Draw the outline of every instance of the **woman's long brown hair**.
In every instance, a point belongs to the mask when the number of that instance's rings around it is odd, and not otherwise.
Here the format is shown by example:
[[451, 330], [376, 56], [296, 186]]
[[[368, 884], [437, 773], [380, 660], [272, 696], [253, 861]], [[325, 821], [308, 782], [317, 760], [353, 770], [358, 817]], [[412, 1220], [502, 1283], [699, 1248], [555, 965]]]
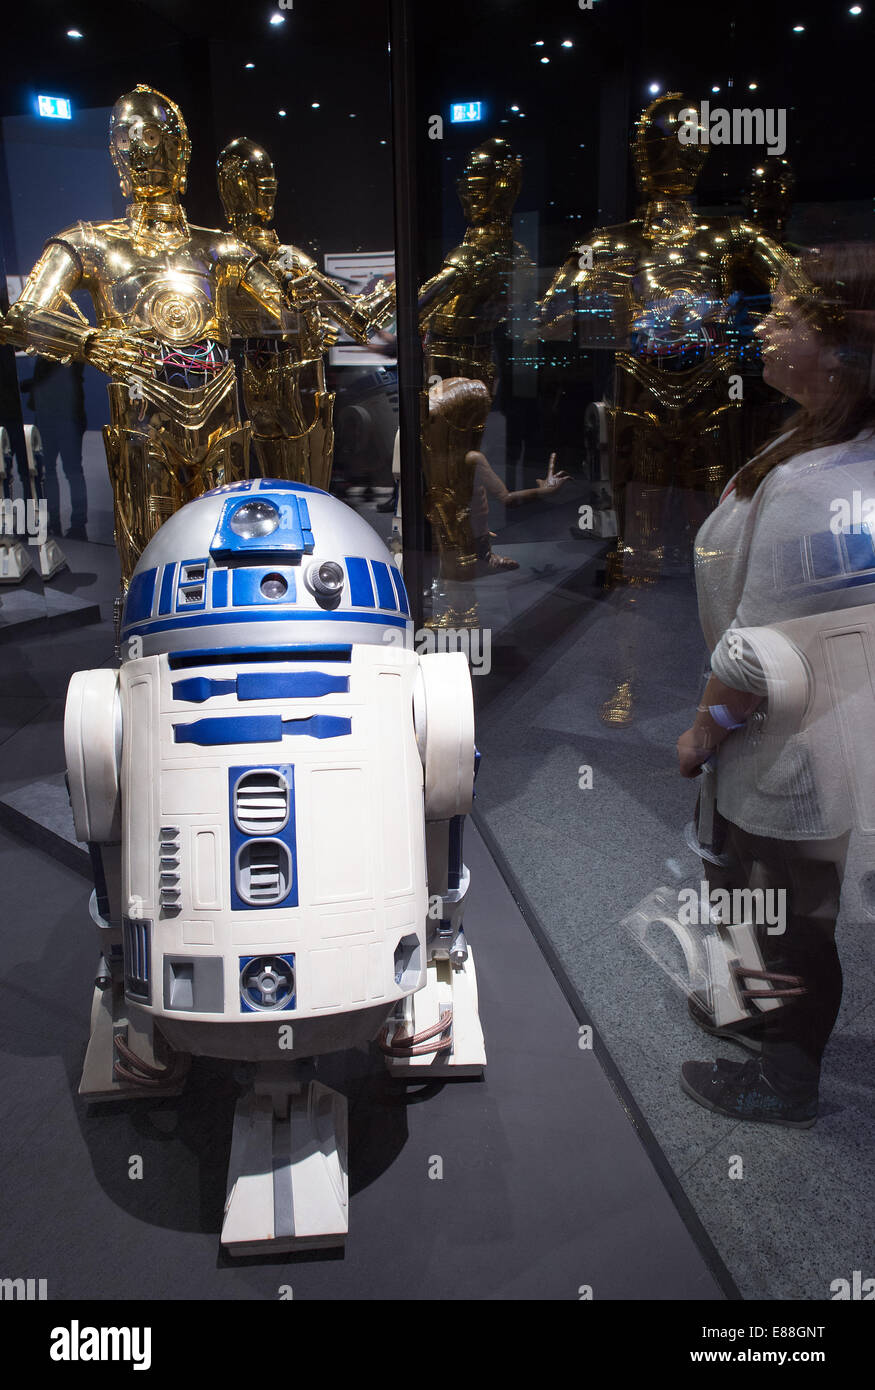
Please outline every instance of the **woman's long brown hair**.
[[875, 369], [872, 364], [875, 347], [875, 246], [868, 243], [841, 243], [807, 251], [800, 257], [798, 273], [782, 280], [781, 290], [806, 322], [824, 336], [822, 341], [835, 349], [840, 362], [834, 369], [838, 387], [828, 405], [813, 412], [801, 407], [784, 425], [775, 438], [791, 430], [789, 437], [767, 446], [743, 467], [736, 479], [736, 496], [750, 498], [767, 475], [788, 459], [817, 448], [847, 442], [867, 427], [875, 428]]

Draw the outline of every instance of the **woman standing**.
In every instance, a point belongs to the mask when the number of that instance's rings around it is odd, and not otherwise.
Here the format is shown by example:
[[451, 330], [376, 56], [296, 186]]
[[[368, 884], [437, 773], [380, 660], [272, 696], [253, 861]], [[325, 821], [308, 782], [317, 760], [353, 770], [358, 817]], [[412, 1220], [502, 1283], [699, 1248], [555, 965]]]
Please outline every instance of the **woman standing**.
[[723, 818], [731, 887], [780, 891], [786, 908], [782, 935], [763, 934], [760, 943], [767, 973], [784, 976], [779, 1005], [741, 1029], [716, 1029], [705, 1006], [691, 998], [690, 1015], [707, 1031], [736, 1040], [758, 1055], [750, 1062], [686, 1062], [682, 1069], [682, 1088], [697, 1103], [731, 1117], [807, 1128], [816, 1122], [821, 1059], [840, 1007], [843, 982], [834, 933], [851, 825], [848, 799], [818, 779], [811, 738], [824, 738], [823, 729], [790, 734], [769, 763], [767, 776], [755, 752], [768, 724], [767, 681], [753, 650], [733, 631], [875, 602], [875, 548], [866, 530], [849, 545], [833, 527], [838, 505], [858, 494], [875, 508], [875, 247], [847, 244], [810, 251], [801, 258], [799, 277], [779, 285], [772, 311], [762, 325], [764, 380], [800, 406], [785, 432], [736, 474], [696, 539], [696, 578], [701, 624], [711, 655], [711, 675], [693, 724], [677, 741], [681, 775], [693, 778], [709, 758], [716, 757], [718, 814]]

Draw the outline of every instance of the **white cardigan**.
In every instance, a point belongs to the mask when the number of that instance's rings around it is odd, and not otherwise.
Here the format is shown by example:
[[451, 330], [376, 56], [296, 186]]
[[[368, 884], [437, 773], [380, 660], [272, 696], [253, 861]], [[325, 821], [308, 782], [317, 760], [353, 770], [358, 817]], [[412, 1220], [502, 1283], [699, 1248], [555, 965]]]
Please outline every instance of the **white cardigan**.
[[[875, 602], [875, 535], [852, 520], [867, 513], [867, 500], [875, 513], [875, 431], [868, 429], [846, 443], [802, 453], [773, 468], [750, 499], [738, 498], [731, 483], [695, 539], [695, 566], [700, 619], [715, 676], [733, 688], [766, 692], [765, 680], [753, 651], [732, 641], [732, 629], [765, 626], [791, 619]], [[717, 804], [722, 816], [751, 833], [790, 840], [830, 839], [850, 829], [847, 796], [833, 794], [815, 777], [808, 743], [812, 731], [791, 736], [764, 780], [759, 781], [752, 749], [767, 723], [767, 701], [746, 724], [723, 741], [718, 756]], [[875, 778], [875, 749], [861, 747], [858, 754], [871, 762], [871, 776]], [[842, 505], [851, 516], [851, 529], [842, 531]]]

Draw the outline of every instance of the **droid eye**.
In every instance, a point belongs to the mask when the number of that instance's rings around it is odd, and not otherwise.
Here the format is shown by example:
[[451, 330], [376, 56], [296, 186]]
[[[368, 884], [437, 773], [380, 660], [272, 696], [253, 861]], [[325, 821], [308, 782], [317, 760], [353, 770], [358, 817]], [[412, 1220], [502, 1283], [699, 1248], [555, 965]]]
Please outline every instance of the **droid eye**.
[[287, 593], [288, 587], [287, 580], [280, 574], [276, 573], [272, 573], [265, 576], [261, 581], [260, 588], [262, 595], [269, 599], [278, 599], [282, 597]]
[[279, 511], [273, 504], [263, 501], [251, 501], [243, 504], [235, 511], [229, 521], [229, 525], [232, 532], [243, 539], [250, 539], [270, 535], [279, 527]]
[[328, 561], [310, 566], [307, 576], [307, 584], [318, 597], [333, 598], [339, 594], [343, 587], [344, 581], [344, 572], [342, 568], [337, 562]]
[[142, 133], [142, 142], [147, 149], [156, 149], [159, 145], [161, 141], [161, 130], [156, 126], [150, 125], [145, 127]]

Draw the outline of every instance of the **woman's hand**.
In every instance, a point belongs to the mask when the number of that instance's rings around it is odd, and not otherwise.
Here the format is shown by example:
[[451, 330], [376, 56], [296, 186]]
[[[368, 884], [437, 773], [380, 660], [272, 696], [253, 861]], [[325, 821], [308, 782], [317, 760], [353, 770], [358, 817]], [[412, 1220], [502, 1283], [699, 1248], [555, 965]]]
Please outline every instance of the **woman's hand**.
[[677, 743], [680, 775], [690, 780], [701, 772], [702, 766], [715, 751], [714, 746], [702, 742], [702, 731], [693, 726], [680, 736]]

